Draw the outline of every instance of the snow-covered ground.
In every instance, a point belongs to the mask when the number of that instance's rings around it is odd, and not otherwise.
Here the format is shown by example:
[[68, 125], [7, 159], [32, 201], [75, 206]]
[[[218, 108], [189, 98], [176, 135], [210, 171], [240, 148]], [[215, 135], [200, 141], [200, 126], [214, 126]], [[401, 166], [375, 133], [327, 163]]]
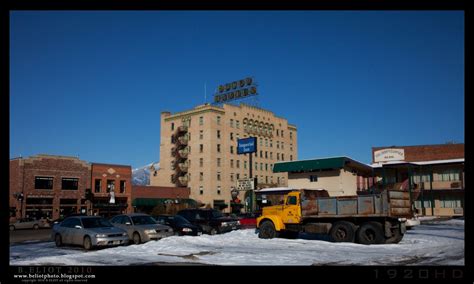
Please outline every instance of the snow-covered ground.
[[423, 224], [407, 232], [400, 244], [382, 245], [364, 245], [349, 243], [332, 243], [306, 235], [301, 239], [259, 239], [252, 229], [234, 231], [221, 235], [205, 235], [197, 237], [186, 236], [182, 237], [175, 236], [139, 245], [132, 245], [124, 247], [117, 247], [86, 252], [78, 247], [56, 248], [53, 242], [33, 243], [10, 246], [10, 265], [145, 265], [165, 263], [196, 263], [214, 265], [464, 265], [464, 220], [451, 220], [447, 221], [432, 221], [428, 224]]

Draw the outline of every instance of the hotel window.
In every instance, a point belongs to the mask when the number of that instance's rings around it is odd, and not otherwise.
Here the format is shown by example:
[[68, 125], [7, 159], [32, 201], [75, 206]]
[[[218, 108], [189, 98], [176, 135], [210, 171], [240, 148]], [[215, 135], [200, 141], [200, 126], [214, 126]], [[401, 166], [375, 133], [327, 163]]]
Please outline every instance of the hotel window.
[[268, 183], [268, 176], [265, 176], [265, 181], [267, 185]]
[[220, 125], [221, 119], [220, 115], [219, 117], [218, 115], [216, 121], [218, 125]]
[[95, 179], [95, 186], [94, 190], [95, 189], [94, 191], [97, 193], [99, 193], [101, 190], [101, 179]]
[[290, 155], [290, 161], [293, 161], [293, 157], [294, 156]]
[[263, 139], [261, 138], [259, 138], [260, 146], [263, 146]]
[[260, 150], [260, 158], [264, 157], [263, 156], [263, 152], [264, 151]]
[[255, 162], [255, 168], [253, 169], [258, 170], [258, 164], [259, 163]]
[[290, 144], [290, 151], [293, 151], [293, 144]]
[[284, 132], [285, 131], [281, 130], [281, 135], [282, 139], [284, 136]]
[[234, 125], [234, 120], [232, 119], [230, 119], [230, 127], [232, 127], [233, 129]]
[[62, 190], [78, 190], [78, 178], [62, 178]]
[[273, 157], [272, 152], [270, 152], [270, 158], [272, 161]]
[[217, 158], [217, 167], [221, 167], [221, 158]]
[[260, 163], [260, 170], [263, 171], [263, 163]]
[[220, 146], [222, 145], [218, 144], [217, 145], [217, 152], [220, 153], [221, 151], [221, 147]]
[[279, 161], [280, 157], [279, 153], [277, 153], [277, 161]]
[[199, 186], [199, 191], [200, 195], [203, 195], [203, 186]]
[[284, 149], [284, 142], [281, 142], [281, 149]]
[[277, 128], [276, 133], [278, 137], [279, 135], [279, 130]]
[[265, 146], [268, 147], [268, 139], [265, 139]]
[[217, 172], [217, 176], [215, 177], [217, 177], [217, 181], [220, 181], [221, 179], [221, 173], [219, 172]]
[[276, 144], [276, 148], [279, 149], [279, 141], [277, 141]]
[[238, 179], [240, 179], [240, 174], [238, 172], [236, 175], [237, 180]]
[[461, 203], [461, 199], [459, 197], [451, 196], [442, 196], [440, 199], [440, 207], [443, 208], [460, 208], [462, 207]]
[[230, 146], [230, 153], [233, 154], [234, 153], [233, 148], [233, 146]]
[[309, 178], [310, 182], [317, 182], [318, 180], [318, 179], [317, 175], [310, 175]]
[[239, 133], [236, 133], [236, 138], [238, 141], [239, 137]]
[[200, 144], [200, 153], [203, 153], [203, 144]]
[[203, 130], [200, 130], [199, 139], [203, 139]]
[[221, 193], [221, 186], [217, 186], [217, 194], [220, 195]]
[[203, 125], [203, 117], [201, 117], [203, 116], [199, 117], [199, 125]]
[[236, 128], [239, 129], [240, 128], [240, 124], [238, 120], [236, 120]]
[[218, 131], [217, 129], [217, 139], [220, 139], [221, 137], [221, 135], [219, 134], [221, 134], [219, 129]]
[[247, 169], [247, 161], [244, 161], [244, 169]]
[[234, 162], [233, 164], [234, 160], [232, 158], [230, 161], [230, 167], [233, 168], [234, 166]]
[[125, 180], [121, 180], [120, 183], [120, 193], [125, 193], [126, 187], [126, 182]]
[[290, 140], [294, 139], [293, 138], [292, 131], [290, 131]]
[[173, 132], [174, 128], [174, 123], [171, 123], [171, 129]]
[[269, 152], [265, 151], [265, 158], [268, 159], [268, 153]]
[[268, 171], [268, 164], [266, 162], [265, 167], [265, 171]]
[[114, 191], [115, 189], [115, 180], [107, 180], [107, 192]]
[[199, 161], [200, 167], [203, 167], [203, 158], [200, 158]]
[[240, 168], [240, 160], [236, 160], [236, 168]]
[[234, 174], [230, 174], [230, 179], [232, 183], [234, 180]]
[[234, 140], [232, 131], [230, 134], [230, 140]]
[[170, 182], [173, 183], [174, 183], [174, 175], [171, 175], [170, 178]]
[[273, 142], [274, 141], [270, 140], [270, 146], [272, 149]]
[[281, 156], [281, 160], [284, 161], [284, 154], [282, 152]]
[[35, 177], [35, 189], [53, 189], [53, 177]]
[[203, 172], [200, 172], [200, 175], [199, 180], [202, 181], [203, 181]]
[[453, 169], [447, 169], [449, 170], [445, 170], [438, 174], [438, 181], [460, 181], [460, 175], [459, 170]]

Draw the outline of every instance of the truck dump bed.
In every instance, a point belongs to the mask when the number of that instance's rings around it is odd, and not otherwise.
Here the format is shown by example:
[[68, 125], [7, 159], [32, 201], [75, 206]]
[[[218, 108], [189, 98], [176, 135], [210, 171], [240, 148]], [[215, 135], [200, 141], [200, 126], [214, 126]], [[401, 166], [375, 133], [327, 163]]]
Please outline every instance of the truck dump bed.
[[326, 217], [394, 217], [399, 218], [403, 217], [408, 218], [412, 218], [412, 213], [410, 201], [410, 196], [409, 192], [401, 190], [386, 190], [378, 194], [374, 194], [355, 196], [331, 197], [322, 197], [314, 195], [311, 191], [302, 190], [301, 201], [302, 217], [321, 218]]

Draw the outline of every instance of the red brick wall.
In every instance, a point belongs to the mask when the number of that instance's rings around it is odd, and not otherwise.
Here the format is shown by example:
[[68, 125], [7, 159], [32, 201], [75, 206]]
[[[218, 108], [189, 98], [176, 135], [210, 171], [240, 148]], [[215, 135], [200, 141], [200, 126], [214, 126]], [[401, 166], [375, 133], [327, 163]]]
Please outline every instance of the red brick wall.
[[[102, 164], [96, 163], [92, 163], [92, 176], [90, 188], [91, 188], [95, 198], [110, 198], [107, 189], [107, 180], [115, 180], [115, 198], [127, 198], [127, 213], [133, 212], [132, 203], [132, 188], [131, 181], [132, 173], [131, 166], [125, 165]], [[95, 180], [100, 178], [101, 182], [101, 188], [100, 193], [95, 192]], [[120, 183], [121, 179], [125, 181], [125, 192], [120, 194]]]
[[149, 186], [143, 186], [133, 185], [132, 190], [132, 199], [141, 198], [174, 198], [172, 199], [179, 198], [189, 198], [190, 192], [190, 188], [178, 187], [171, 187]]
[[[77, 158], [60, 156], [39, 155], [24, 159], [10, 160], [10, 204], [16, 204], [19, 210], [19, 202], [14, 199], [13, 193], [23, 191], [24, 197], [22, 212], [24, 217], [26, 214], [26, 198], [31, 197], [53, 197], [53, 213], [52, 218], [55, 219], [59, 217], [59, 210], [55, 210], [60, 207], [60, 199], [65, 198], [78, 199], [77, 208], [81, 207], [81, 201], [85, 196], [85, 190], [90, 184], [90, 168], [86, 162], [82, 161]], [[44, 176], [53, 177], [53, 190], [47, 190], [35, 189], [35, 176]], [[62, 190], [62, 177], [78, 178], [78, 190]], [[20, 217], [19, 212], [17, 212], [17, 217]], [[21, 185], [24, 180], [24, 186]], [[22, 166], [19, 165], [21, 162]]]
[[405, 161], [421, 161], [438, 160], [453, 159], [464, 158], [464, 143], [460, 144], [446, 144], [430, 145], [408, 146], [401, 146], [379, 147], [372, 147], [372, 162], [374, 162], [374, 152], [382, 149], [397, 148], [405, 150]]

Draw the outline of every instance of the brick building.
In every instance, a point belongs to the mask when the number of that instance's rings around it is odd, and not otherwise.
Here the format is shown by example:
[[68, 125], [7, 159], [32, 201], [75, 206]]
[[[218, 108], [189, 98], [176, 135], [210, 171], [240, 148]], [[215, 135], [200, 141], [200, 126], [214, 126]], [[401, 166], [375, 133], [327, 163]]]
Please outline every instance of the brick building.
[[[9, 193], [10, 215], [11, 219], [27, 217], [56, 219], [62, 216], [66, 216], [72, 213], [79, 213], [96, 214], [105, 216], [125, 212], [132, 212], [131, 199], [131, 167], [124, 165], [115, 165], [95, 163], [91, 164], [76, 157], [49, 155], [42, 154], [26, 158], [16, 158], [10, 160], [10, 182]], [[91, 189], [94, 196], [93, 202], [86, 200], [86, 189]], [[110, 203], [110, 189], [114, 189], [115, 203]]]
[[135, 212], [151, 213], [154, 207], [161, 204], [170, 207], [175, 207], [180, 209], [192, 206], [198, 206], [197, 202], [189, 198], [190, 194], [190, 189], [186, 187], [170, 187], [150, 186], [146, 186], [132, 185], [132, 202]]
[[[39, 155], [26, 158], [18, 158], [10, 160], [10, 186], [9, 190], [10, 202], [10, 217], [17, 218], [23, 217], [50, 218], [55, 219], [62, 215], [79, 212], [87, 209], [87, 204], [85, 198], [85, 189], [90, 186], [90, 165], [86, 162], [73, 157], [46, 155]], [[18, 198], [22, 194], [23, 198]]]
[[420, 145], [412, 146], [404, 146], [372, 147], [372, 154], [373, 161], [372, 165], [377, 175], [381, 177], [385, 185], [400, 182], [409, 181], [409, 186], [416, 191], [418, 196], [414, 201], [414, 205], [420, 215], [451, 216], [462, 216], [464, 212], [465, 175], [464, 164], [464, 143], [457, 144]]
[[127, 165], [120, 165], [96, 163], [92, 163], [91, 168], [91, 179], [92, 183], [91, 188], [94, 196], [92, 204], [92, 210], [94, 215], [109, 216], [124, 213], [131, 213], [133, 210], [131, 202], [132, 202], [132, 192], [131, 179], [132, 173], [131, 166]]

